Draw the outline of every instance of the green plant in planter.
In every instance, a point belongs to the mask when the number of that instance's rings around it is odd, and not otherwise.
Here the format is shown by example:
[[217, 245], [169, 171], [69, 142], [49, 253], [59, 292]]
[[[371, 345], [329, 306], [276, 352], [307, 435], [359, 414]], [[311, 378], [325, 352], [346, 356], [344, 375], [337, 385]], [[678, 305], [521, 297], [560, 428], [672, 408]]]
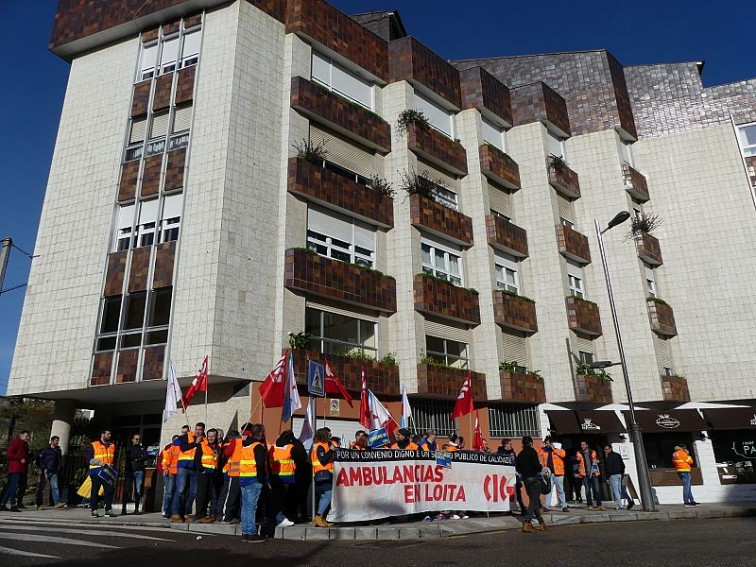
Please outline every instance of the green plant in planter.
[[378, 193], [382, 195], [393, 199], [395, 192], [392, 187], [391, 183], [376, 174], [369, 179], [368, 178], [367, 187]]
[[473, 287], [469, 288], [468, 287], [468, 292], [469, 291], [474, 294], [474, 295], [479, 296], [480, 292], [475, 288], [471, 288]]
[[586, 299], [582, 297], [580, 297], [576, 295], [571, 295], [567, 298], [577, 299], [586, 303], [590, 304], [594, 306], [596, 306], [598, 305], [594, 302]]
[[651, 301], [658, 304], [664, 305], [668, 305], [668, 303], [662, 299], [654, 296], [648, 296], [646, 301]]
[[499, 289], [501, 290], [497, 290], [507, 295], [519, 298], [532, 303], [536, 303], [535, 300], [526, 296], [518, 294], [519, 293], [506, 289]]
[[542, 375], [540, 374], [540, 370], [532, 370], [534, 371], [530, 371], [529, 374], [530, 376], [536, 379], [541, 380], [543, 379]]
[[430, 126], [429, 120], [422, 111], [411, 109], [405, 109], [399, 114], [396, 125], [400, 135], [405, 135], [412, 124], [417, 124], [422, 127], [426, 128]]
[[549, 165], [556, 171], [562, 171], [568, 169], [568, 165], [562, 156], [558, 156], [552, 153], [548, 156], [549, 161]]
[[608, 372], [604, 369], [598, 369], [592, 368], [587, 364], [583, 363], [577, 366], [576, 373], [579, 375], [587, 375], [596, 376], [600, 379], [605, 383], [612, 382], [613, 380]]
[[355, 360], [366, 362], [371, 362], [375, 360], [375, 357], [370, 355], [359, 349], [351, 349], [351, 350], [340, 353], [340, 356], [350, 359]]
[[311, 140], [303, 138], [303, 139], [293, 144], [294, 149], [297, 150], [297, 157], [314, 164], [323, 166], [323, 162], [326, 158], [328, 151], [325, 147], [326, 139], [318, 144], [313, 143]]
[[626, 240], [631, 239], [640, 239], [643, 232], [649, 234], [651, 233], [662, 224], [661, 218], [656, 215], [642, 213], [633, 217], [632, 217], [630, 229], [626, 236]]
[[401, 173], [402, 184], [400, 188], [405, 191], [408, 195], [419, 195], [430, 199], [434, 198], [435, 192], [438, 187], [445, 188], [441, 182], [430, 180], [428, 171], [423, 172], [419, 175], [414, 169]]
[[288, 336], [288, 342], [291, 349], [296, 350], [309, 350], [311, 347], [311, 335], [306, 332], [302, 332], [295, 334], [289, 331]]
[[384, 356], [380, 359], [377, 361], [381, 364], [391, 365], [396, 366], [397, 364], [396, 357], [396, 353], [392, 352], [389, 352]]
[[499, 371], [509, 373], [516, 373], [518, 365], [518, 362], [514, 360], [512, 361], [506, 361], [506, 360], [499, 363]]

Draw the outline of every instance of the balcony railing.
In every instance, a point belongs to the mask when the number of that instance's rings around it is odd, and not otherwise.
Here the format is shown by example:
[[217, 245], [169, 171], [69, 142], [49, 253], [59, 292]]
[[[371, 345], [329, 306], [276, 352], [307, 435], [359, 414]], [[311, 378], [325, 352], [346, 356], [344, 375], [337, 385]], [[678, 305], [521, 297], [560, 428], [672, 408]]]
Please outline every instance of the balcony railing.
[[503, 120], [506, 127], [511, 127], [513, 123], [511, 96], [508, 87], [480, 66], [460, 71], [460, 79], [462, 94], [462, 109], [477, 109], [485, 116], [493, 115], [499, 119], [495, 121]]
[[547, 163], [549, 184], [562, 195], [571, 200], [580, 199], [581, 192], [577, 173], [571, 169], [564, 163], [558, 165], [549, 159]]
[[686, 403], [691, 401], [687, 380], [683, 376], [667, 375], [662, 375], [661, 377], [663, 400], [668, 401]]
[[479, 297], [475, 292], [426, 274], [417, 274], [414, 278], [414, 307], [416, 311], [446, 319], [471, 325], [480, 325]]
[[637, 252], [639, 257], [647, 263], [651, 265], [656, 266], [663, 264], [663, 260], [658, 239], [646, 232], [640, 231], [635, 238]]
[[514, 402], [534, 404], [545, 403], [546, 399], [544, 381], [541, 377], [528, 373], [523, 374], [510, 372], [500, 372], [500, 377], [502, 397], [501, 400], [505, 402]]
[[468, 370], [428, 364], [419, 364], [417, 368], [418, 378], [418, 394], [430, 395], [439, 398], [456, 399], [463, 383], [469, 372], [472, 376], [473, 400], [478, 401], [487, 401], [486, 376], [482, 373], [472, 372]]
[[526, 230], [518, 226], [499, 215], [490, 214], [486, 216], [486, 227], [488, 244], [497, 249], [517, 257], [524, 258], [528, 257], [528, 247], [527, 234]]
[[580, 264], [589, 264], [591, 261], [591, 257], [588, 237], [570, 227], [560, 224], [556, 226], [559, 250], [563, 256]]
[[595, 303], [573, 296], [565, 298], [568, 317], [568, 325], [571, 330], [580, 335], [591, 337], [602, 336], [602, 329], [600, 315], [598, 307]]
[[676, 324], [672, 307], [667, 304], [654, 299], [647, 299], [647, 308], [652, 331], [663, 336], [672, 337], [677, 335]]
[[466, 154], [465, 148], [457, 141], [453, 140], [434, 128], [416, 122], [409, 125], [406, 133], [409, 149], [418, 156], [455, 175], [463, 176], [468, 174]]
[[626, 163], [623, 163], [623, 171], [625, 187], [626, 190], [632, 197], [641, 202], [645, 202], [650, 199], [647, 181], [644, 175], [639, 172]]
[[421, 227], [432, 233], [454, 242], [463, 246], [472, 246], [473, 240], [472, 219], [467, 216], [444, 205], [430, 198], [415, 194], [410, 197], [410, 206], [411, 224], [416, 227]]
[[489, 144], [484, 144], [479, 147], [479, 153], [482, 173], [491, 181], [512, 191], [518, 191], [521, 187], [519, 166], [510, 156], [499, 149]]
[[610, 383], [597, 375], [592, 375], [578, 374], [576, 377], [576, 401], [583, 402], [588, 402], [604, 404], [609, 404], [613, 403], [612, 389]]
[[495, 290], [493, 293], [493, 300], [495, 321], [499, 326], [531, 334], [536, 333], [538, 329], [536, 313], [535, 302], [525, 297], [514, 295], [502, 290]]
[[367, 385], [376, 395], [384, 395], [397, 396], [401, 394], [400, 388], [399, 369], [397, 365], [383, 363], [373, 360], [367, 360], [352, 358], [347, 356], [332, 354], [325, 355], [318, 352], [295, 349], [293, 353], [295, 378], [298, 384], [307, 384], [307, 358], [320, 362], [327, 358], [332, 369], [347, 390], [353, 393], [353, 398], [358, 398], [361, 387], [361, 371], [364, 366]]
[[561, 137], [568, 137], [572, 134], [566, 102], [558, 93], [542, 82], [536, 82], [516, 87], [510, 91], [511, 95], [513, 114], [513, 122], [515, 126], [536, 122], [544, 123], [551, 131], [557, 131]]

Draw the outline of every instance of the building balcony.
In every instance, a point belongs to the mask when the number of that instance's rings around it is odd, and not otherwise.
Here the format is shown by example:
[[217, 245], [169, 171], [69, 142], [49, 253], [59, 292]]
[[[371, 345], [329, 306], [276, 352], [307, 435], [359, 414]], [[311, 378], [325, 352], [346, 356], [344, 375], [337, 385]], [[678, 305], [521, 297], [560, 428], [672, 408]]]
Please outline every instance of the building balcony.
[[428, 364], [418, 364], [417, 370], [418, 394], [453, 400], [457, 398], [460, 389], [469, 372], [472, 377], [472, 387], [473, 399], [478, 402], [487, 400], [486, 378], [485, 374], [470, 371], [466, 369], [461, 369], [444, 366]]
[[623, 171], [625, 187], [626, 191], [635, 199], [641, 202], [645, 202], [650, 199], [646, 177], [628, 164], [623, 162]]
[[361, 144], [384, 154], [391, 151], [391, 133], [390, 125], [377, 115], [356, 103], [352, 102], [345, 98], [333, 93], [327, 89], [304, 78], [298, 76], [292, 78], [291, 87], [291, 107], [312, 120], [328, 127]]
[[501, 392], [501, 401], [534, 404], [546, 403], [545, 388], [543, 378], [530, 373], [526, 373], [500, 372]]
[[419, 157], [441, 168], [454, 175], [461, 176], [467, 175], [468, 171], [467, 167], [466, 150], [459, 142], [452, 139], [435, 129], [414, 121], [407, 129], [408, 148]]
[[549, 158], [547, 162], [549, 184], [558, 192], [568, 199], [573, 200], [580, 198], [581, 192], [577, 173], [570, 169], [566, 164], [562, 163], [557, 164], [553, 159]]
[[588, 239], [586, 236], [570, 227], [560, 224], [556, 226], [559, 251], [563, 256], [582, 265], [589, 264], [591, 261], [590, 249]]
[[647, 232], [640, 231], [635, 238], [636, 248], [638, 256], [647, 263], [653, 266], [663, 265], [663, 260], [658, 239]]
[[568, 327], [577, 334], [591, 338], [603, 335], [599, 310], [597, 305], [590, 301], [573, 296], [570, 296], [565, 299], [568, 317]]
[[416, 87], [419, 85], [443, 98], [457, 108], [462, 107], [460, 81], [460, 73], [454, 66], [412, 37], [408, 36], [403, 38], [394, 40], [389, 43], [389, 82], [393, 83], [405, 80]]
[[544, 83], [540, 81], [516, 87], [511, 92], [513, 122], [515, 126], [537, 122], [541, 122], [552, 131], [565, 138], [571, 136], [571, 129], [566, 101], [559, 94]]
[[445, 238], [463, 246], [472, 246], [473, 239], [472, 219], [465, 215], [429, 198], [416, 194], [410, 196], [410, 213], [412, 226], [425, 229], [429, 232]]
[[481, 67], [477, 66], [460, 71], [460, 78], [463, 109], [478, 109], [482, 114], [490, 119], [494, 117], [494, 122], [503, 122], [506, 127], [512, 127], [513, 121], [510, 91], [507, 86]]
[[309, 201], [340, 210], [371, 224], [377, 224], [385, 228], [392, 228], [394, 224], [393, 217], [393, 199], [359, 183], [354, 180], [297, 157], [289, 158], [288, 171], [288, 191]]
[[361, 371], [364, 366], [367, 385], [376, 395], [400, 396], [401, 392], [399, 376], [399, 367], [395, 365], [382, 363], [374, 360], [367, 360], [351, 358], [347, 356], [331, 354], [325, 355], [319, 352], [294, 349], [293, 355], [295, 378], [298, 384], [307, 385], [307, 360], [311, 359], [322, 363], [326, 356], [332, 369], [347, 390], [355, 394], [356, 401], [359, 405], [359, 393], [361, 389]]
[[578, 374], [576, 377], [576, 401], [581, 402], [588, 402], [602, 404], [609, 404], [613, 403], [612, 389], [609, 381], [603, 379], [597, 375]]
[[487, 241], [490, 246], [519, 258], [524, 258], [528, 257], [528, 250], [527, 231], [511, 222], [499, 215], [489, 214], [486, 218]]
[[658, 299], [650, 298], [647, 301], [647, 308], [652, 331], [662, 336], [673, 337], [677, 335], [677, 331], [672, 307]]
[[482, 174], [492, 182], [513, 192], [521, 188], [519, 168], [518, 164], [507, 154], [495, 147], [488, 144], [484, 144], [479, 147], [479, 152]]
[[372, 270], [364, 269], [354, 265], [318, 255], [305, 249], [290, 249], [286, 251], [284, 284], [288, 289], [303, 292], [381, 311], [391, 313], [396, 312], [396, 283], [394, 278]]
[[663, 375], [661, 377], [663, 400], [668, 401], [686, 403], [691, 401], [687, 380], [683, 376]]
[[416, 311], [449, 320], [474, 326], [480, 324], [479, 297], [477, 293], [466, 288], [460, 287], [427, 274], [416, 274], [414, 278], [414, 307]]
[[495, 323], [504, 328], [512, 329], [530, 334], [536, 333], [538, 329], [536, 313], [535, 302], [526, 297], [520, 296], [501, 290], [494, 290], [493, 295], [494, 317]]

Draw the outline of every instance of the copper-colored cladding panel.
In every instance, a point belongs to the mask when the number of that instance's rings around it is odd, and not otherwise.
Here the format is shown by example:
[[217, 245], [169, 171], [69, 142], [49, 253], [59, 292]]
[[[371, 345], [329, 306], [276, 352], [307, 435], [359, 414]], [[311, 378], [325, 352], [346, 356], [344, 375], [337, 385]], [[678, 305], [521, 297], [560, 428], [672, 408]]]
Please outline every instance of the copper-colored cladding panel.
[[[364, 366], [368, 388], [377, 395], [400, 396], [399, 367], [395, 365], [381, 363], [377, 361], [365, 361], [332, 354], [327, 354], [328, 362], [346, 389], [358, 395], [361, 389], [361, 373]], [[323, 362], [324, 357], [322, 353], [311, 351], [293, 350], [295, 378], [299, 384], [307, 384], [307, 359]]]
[[147, 289], [151, 251], [151, 247], [147, 246], [143, 247], [135, 248], [132, 252], [129, 283], [128, 289], [129, 293], [148, 290]]
[[139, 353], [139, 349], [130, 349], [130, 350], [119, 351], [115, 382], [118, 384], [123, 383], [135, 382], [136, 380]]
[[148, 106], [152, 81], [149, 79], [134, 85], [134, 89], [132, 102], [131, 117], [142, 116], [147, 114], [149, 108]]
[[535, 404], [544, 403], [546, 401], [544, 380], [531, 374], [524, 374], [505, 372], [500, 372], [500, 377], [502, 396], [500, 401]]
[[427, 364], [419, 364], [417, 368], [418, 380], [418, 394], [424, 394], [439, 398], [456, 399], [463, 383], [469, 373], [472, 377], [473, 398], [477, 402], [487, 401], [486, 374], [475, 372], [467, 370]]
[[582, 375], [580, 374], [576, 376], [577, 382], [577, 401], [590, 402], [604, 404], [609, 404], [613, 403], [613, 397], [610, 382], [605, 381], [596, 375]]
[[406, 136], [409, 149], [418, 156], [457, 176], [465, 176], [468, 172], [466, 151], [461, 143], [428, 126], [414, 121], [407, 129]]
[[104, 292], [104, 297], [111, 297], [123, 294], [123, 284], [125, 273], [125, 269], [128, 252], [127, 250], [113, 252], [108, 254], [107, 269]]
[[175, 259], [176, 241], [160, 243], [156, 248], [156, 255], [155, 266], [153, 276], [153, 289], [157, 289], [172, 286], [173, 274]]
[[108, 385], [110, 382], [114, 352], [109, 352], [95, 353], [94, 358], [92, 373], [90, 380], [90, 385], [95, 386]]
[[516, 191], [520, 189], [521, 185], [519, 167], [517, 163], [507, 154], [495, 147], [488, 144], [484, 144], [479, 147], [479, 154], [481, 165], [481, 171], [489, 180], [512, 191]]
[[464, 245], [472, 245], [473, 241], [472, 222], [471, 218], [429, 198], [415, 194], [410, 197], [410, 205], [411, 225], [418, 227], [423, 227], [431, 231], [445, 236]]
[[653, 266], [663, 265], [663, 260], [659, 242], [657, 238], [646, 232], [642, 231], [635, 238], [637, 252], [639, 257], [647, 263]]
[[626, 163], [623, 163], [623, 175], [626, 189], [629, 194], [637, 200], [644, 203], [650, 199], [649, 191], [647, 181], [644, 175], [639, 172]]
[[444, 59], [412, 37], [409, 36], [389, 42], [389, 82], [393, 83], [403, 80], [420, 83], [458, 108], [462, 108], [462, 102], [459, 71]]
[[524, 297], [513, 295], [501, 290], [495, 290], [493, 293], [493, 300], [495, 321], [499, 326], [512, 329], [530, 334], [537, 332], [538, 328], [536, 314], [536, 310], [534, 301]]
[[167, 157], [167, 163], [165, 177], [164, 191], [168, 192], [182, 188], [184, 184], [184, 175], [186, 160], [186, 148], [181, 148], [168, 152]]
[[163, 157], [163, 153], [147, 157], [144, 161], [145, 165], [143, 173], [141, 189], [140, 193], [142, 197], [152, 196], [158, 194], [160, 185], [160, 176]]
[[566, 101], [557, 92], [548, 87], [545, 83], [535, 82], [530, 84], [517, 87], [511, 91], [511, 96], [514, 126], [537, 122], [546, 122], [551, 124], [566, 135], [572, 134]]
[[134, 200], [136, 196], [136, 190], [138, 181], [140, 162], [139, 160], [123, 163], [118, 194], [118, 202], [124, 202]]
[[568, 226], [560, 224], [556, 226], [559, 251], [562, 255], [580, 264], [589, 264], [591, 260], [590, 248], [588, 238], [581, 233]]
[[424, 313], [447, 319], [472, 325], [480, 325], [479, 296], [475, 292], [423, 274], [417, 274], [414, 278], [414, 296], [415, 310]]
[[193, 66], [186, 67], [178, 71], [178, 77], [177, 86], [175, 94], [175, 104], [177, 105], [194, 100], [193, 96], [195, 77], [197, 65], [191, 65]]
[[490, 214], [486, 216], [486, 231], [488, 244], [502, 251], [521, 258], [526, 258], [529, 254], [527, 235], [526, 230], [498, 215]]
[[510, 90], [501, 82], [481, 67], [473, 67], [460, 72], [460, 78], [463, 109], [481, 109], [490, 112], [503, 120], [506, 124], [511, 126], [513, 121]]
[[142, 381], [157, 380], [162, 380], [163, 372], [166, 345], [144, 347]]
[[170, 106], [172, 85], [174, 73], [167, 73], [157, 77], [156, 82], [155, 93], [153, 99], [153, 111], [155, 112], [167, 109]]
[[677, 335], [676, 324], [672, 307], [667, 304], [649, 299], [647, 302], [647, 307], [651, 328], [656, 333], [663, 336], [672, 337]]
[[580, 198], [581, 193], [578, 174], [566, 165], [562, 164], [557, 165], [552, 159], [548, 159], [547, 164], [549, 184], [561, 194], [571, 200]]
[[673, 401], [683, 403], [690, 402], [691, 400], [688, 385], [686, 378], [679, 376], [662, 375], [661, 378], [663, 398], [667, 401]]
[[602, 329], [600, 315], [598, 307], [595, 303], [572, 296], [565, 299], [568, 318], [568, 325], [571, 330], [580, 335], [592, 338], [602, 335]]

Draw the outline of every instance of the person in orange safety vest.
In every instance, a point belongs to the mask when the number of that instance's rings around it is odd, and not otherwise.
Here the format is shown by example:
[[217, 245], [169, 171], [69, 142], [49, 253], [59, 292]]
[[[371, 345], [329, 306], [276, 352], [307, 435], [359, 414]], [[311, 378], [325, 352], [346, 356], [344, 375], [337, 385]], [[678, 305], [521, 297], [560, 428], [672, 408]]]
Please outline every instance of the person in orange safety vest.
[[180, 436], [174, 435], [171, 442], [164, 447], [160, 454], [159, 459], [161, 467], [161, 473], [163, 477], [163, 483], [164, 491], [162, 503], [162, 514], [164, 519], [170, 519], [172, 500], [175, 494], [175, 486], [176, 476], [178, 472], [178, 457], [180, 452], [179, 447], [173, 444]]
[[549, 505], [552, 499], [552, 495], [555, 490], [558, 498], [558, 505], [563, 512], [567, 512], [569, 508], [566, 501], [564, 489], [564, 481], [565, 467], [564, 460], [566, 456], [566, 451], [562, 449], [560, 443], [558, 448], [553, 445], [550, 435], [544, 439], [543, 445], [540, 447], [539, 455], [542, 466], [549, 468], [552, 474], [553, 484], [552, 493], [546, 496], [543, 511], [549, 511]]
[[691, 488], [691, 466], [695, 463], [684, 444], [677, 444], [672, 457], [673, 464], [678, 475], [681, 479], [683, 484], [683, 498], [685, 506], [696, 506], [698, 505], [693, 496]]
[[295, 442], [295, 436], [292, 430], [287, 430], [281, 433], [275, 444], [269, 450], [270, 485], [276, 512], [275, 520], [279, 527], [288, 527], [295, 523], [289, 519], [295, 517], [294, 504], [294, 488], [296, 473], [295, 457], [294, 453], [297, 449], [302, 450]]
[[589, 510], [597, 510], [604, 511], [606, 507], [602, 506], [600, 487], [599, 483], [600, 477], [599, 460], [596, 452], [589, 447], [586, 441], [580, 441], [580, 449], [576, 455], [578, 467], [578, 472], [583, 481], [585, 488], [587, 501]]
[[330, 429], [322, 428], [316, 431], [312, 448], [310, 453], [313, 470], [317, 507], [313, 522], [316, 527], [331, 527], [324, 517], [331, 502], [334, 466], [333, 461], [335, 453], [330, 444]]
[[414, 450], [418, 450], [419, 448], [417, 444], [410, 440], [411, 434], [410, 430], [406, 428], [400, 428], [395, 432], [395, 436], [396, 442], [389, 447], [391, 449]]

